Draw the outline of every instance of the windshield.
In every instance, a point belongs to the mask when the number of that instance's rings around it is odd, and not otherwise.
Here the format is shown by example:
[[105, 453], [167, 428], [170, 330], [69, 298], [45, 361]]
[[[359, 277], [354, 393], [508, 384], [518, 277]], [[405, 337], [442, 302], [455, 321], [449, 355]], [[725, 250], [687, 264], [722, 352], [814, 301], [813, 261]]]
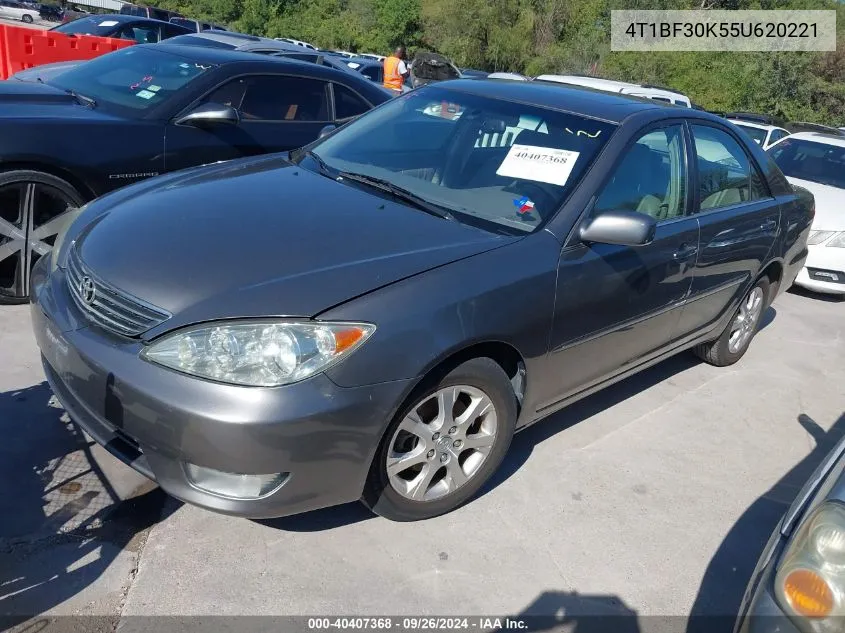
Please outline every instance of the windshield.
[[81, 64], [49, 80], [51, 85], [94, 100], [97, 105], [113, 109], [121, 114], [135, 118], [141, 117], [150, 109], [164, 102], [172, 95], [213, 67], [193, 62], [188, 58], [166, 52], [161, 47], [151, 48], [134, 46], [102, 56]]
[[763, 144], [765, 140], [768, 132], [764, 129], [748, 126], [738, 123], [734, 123], [744, 132], [755, 142], [759, 145]]
[[111, 19], [105, 16], [93, 16], [81, 18], [53, 28], [52, 31], [70, 34], [91, 35], [103, 37], [111, 35], [116, 31], [120, 24], [118, 20]]
[[784, 139], [767, 151], [784, 174], [796, 178], [845, 189], [845, 146], [817, 142], [799, 139]]
[[357, 173], [385, 180], [451, 212], [459, 220], [493, 230], [513, 232], [532, 232], [557, 211], [615, 129], [614, 125], [582, 116], [430, 86], [398, 97], [313, 146], [314, 151], [331, 170]]

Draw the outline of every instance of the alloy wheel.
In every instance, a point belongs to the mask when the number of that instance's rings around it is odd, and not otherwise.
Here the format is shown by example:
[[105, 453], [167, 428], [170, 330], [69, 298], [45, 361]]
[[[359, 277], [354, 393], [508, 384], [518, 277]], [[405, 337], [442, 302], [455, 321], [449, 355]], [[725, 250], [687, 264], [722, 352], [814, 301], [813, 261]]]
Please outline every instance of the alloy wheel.
[[451, 493], [464, 485], [478, 473], [496, 442], [498, 426], [496, 409], [490, 397], [479, 389], [465, 384], [442, 388], [416, 404], [400, 423], [391, 440], [385, 466], [390, 486], [402, 496], [413, 501], [431, 501]]
[[728, 343], [728, 348], [731, 353], [736, 353], [741, 350], [748, 344], [756, 329], [762, 313], [764, 302], [763, 289], [756, 285], [741, 304], [739, 312], [732, 323]]
[[44, 183], [28, 181], [20, 181], [0, 185], [0, 299], [24, 300], [30, 294], [30, 271], [39, 258], [50, 251], [58, 233], [63, 229], [69, 218], [68, 211], [80, 205], [81, 200], [75, 200], [64, 191]]

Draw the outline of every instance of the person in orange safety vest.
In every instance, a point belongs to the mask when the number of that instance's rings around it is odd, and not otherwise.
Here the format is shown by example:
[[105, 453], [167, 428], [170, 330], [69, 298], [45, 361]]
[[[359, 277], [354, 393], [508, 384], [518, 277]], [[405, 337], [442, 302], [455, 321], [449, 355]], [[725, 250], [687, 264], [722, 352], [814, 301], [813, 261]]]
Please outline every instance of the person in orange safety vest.
[[410, 71], [405, 61], [406, 57], [406, 52], [404, 46], [398, 46], [393, 55], [385, 58], [383, 65], [384, 75], [383, 86], [398, 93], [401, 93], [404, 81], [410, 76]]

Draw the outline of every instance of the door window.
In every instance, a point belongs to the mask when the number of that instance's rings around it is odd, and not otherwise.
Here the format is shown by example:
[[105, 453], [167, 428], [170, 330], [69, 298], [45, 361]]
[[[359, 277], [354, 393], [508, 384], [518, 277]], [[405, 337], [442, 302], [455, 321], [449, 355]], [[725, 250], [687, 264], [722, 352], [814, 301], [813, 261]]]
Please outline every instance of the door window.
[[333, 86], [335, 102], [335, 116], [336, 120], [340, 121], [358, 116], [362, 114], [370, 109], [370, 105], [350, 89], [342, 85], [335, 83]]
[[659, 220], [666, 220], [686, 215], [686, 200], [687, 182], [685, 148], [682, 125], [675, 125], [646, 133], [628, 150], [598, 199], [593, 213], [622, 210], [633, 211], [649, 215]]
[[185, 34], [184, 30], [176, 25], [171, 25], [162, 25], [162, 29], [163, 33], [162, 35], [162, 39], [166, 39]]
[[747, 155], [737, 141], [727, 132], [708, 126], [692, 125], [692, 130], [696, 148], [699, 180], [700, 206], [701, 210], [711, 210], [769, 197], [758, 171], [753, 168]]
[[295, 77], [262, 75], [239, 78], [231, 81], [218, 88], [203, 99], [203, 103], [220, 103], [238, 109], [245, 120], [268, 121], [328, 122], [328, 101], [326, 92], [327, 84], [323, 81]]
[[789, 135], [788, 131], [781, 129], [776, 129], [772, 131], [770, 139], [768, 144], [771, 144]]

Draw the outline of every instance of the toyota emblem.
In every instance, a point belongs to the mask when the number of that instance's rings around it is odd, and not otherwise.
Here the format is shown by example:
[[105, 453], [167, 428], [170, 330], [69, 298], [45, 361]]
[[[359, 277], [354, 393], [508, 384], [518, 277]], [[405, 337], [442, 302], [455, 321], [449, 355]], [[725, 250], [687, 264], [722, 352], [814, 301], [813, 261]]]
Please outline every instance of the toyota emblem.
[[81, 297], [84, 303], [89, 305], [94, 301], [96, 293], [96, 288], [93, 280], [90, 277], [86, 276], [81, 279], [79, 285], [79, 289]]

